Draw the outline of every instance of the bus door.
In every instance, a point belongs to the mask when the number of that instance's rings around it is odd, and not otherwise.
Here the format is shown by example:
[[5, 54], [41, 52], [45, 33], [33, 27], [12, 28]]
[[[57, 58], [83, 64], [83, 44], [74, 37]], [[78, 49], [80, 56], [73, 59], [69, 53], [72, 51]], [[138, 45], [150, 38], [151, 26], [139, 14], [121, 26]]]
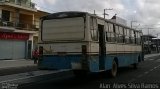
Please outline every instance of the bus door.
[[105, 37], [104, 26], [105, 25], [102, 25], [98, 24], [99, 38], [99, 70], [104, 70], [105, 68], [105, 63], [106, 49]]

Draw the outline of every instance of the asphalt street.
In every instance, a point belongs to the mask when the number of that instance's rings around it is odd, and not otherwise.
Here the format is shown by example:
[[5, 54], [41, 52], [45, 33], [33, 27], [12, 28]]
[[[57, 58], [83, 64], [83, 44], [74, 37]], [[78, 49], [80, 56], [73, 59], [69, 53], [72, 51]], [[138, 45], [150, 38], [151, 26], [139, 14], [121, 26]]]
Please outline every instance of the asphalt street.
[[155, 56], [157, 57], [150, 57], [146, 59], [145, 60], [145, 61], [139, 64], [138, 69], [133, 69], [133, 67], [132, 66], [121, 68], [119, 68], [117, 77], [115, 78], [110, 78], [107, 74], [103, 73], [91, 74], [87, 76], [82, 78], [78, 78], [76, 77], [72, 74], [67, 75], [62, 78], [61, 78], [58, 80], [48, 80], [39, 82], [32, 84], [27, 84], [19, 86], [17, 87], [20, 89], [100, 89], [117, 88], [121, 89], [128, 88], [150, 88], [159, 89], [160, 87], [160, 56]]

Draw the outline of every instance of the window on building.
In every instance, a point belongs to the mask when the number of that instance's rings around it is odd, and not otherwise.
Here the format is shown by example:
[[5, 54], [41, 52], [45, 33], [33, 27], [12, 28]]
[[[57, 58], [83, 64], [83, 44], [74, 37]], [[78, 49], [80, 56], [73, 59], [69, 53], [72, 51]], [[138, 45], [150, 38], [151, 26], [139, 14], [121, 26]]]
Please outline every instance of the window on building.
[[15, 0], [15, 2], [17, 5], [21, 5], [21, 0]]
[[10, 3], [15, 3], [17, 1], [15, 0], [10, 0]]
[[29, 0], [21, 0], [21, 5], [26, 6], [30, 6], [31, 5], [31, 1]]
[[10, 11], [4, 10], [2, 10], [2, 21], [10, 21]]

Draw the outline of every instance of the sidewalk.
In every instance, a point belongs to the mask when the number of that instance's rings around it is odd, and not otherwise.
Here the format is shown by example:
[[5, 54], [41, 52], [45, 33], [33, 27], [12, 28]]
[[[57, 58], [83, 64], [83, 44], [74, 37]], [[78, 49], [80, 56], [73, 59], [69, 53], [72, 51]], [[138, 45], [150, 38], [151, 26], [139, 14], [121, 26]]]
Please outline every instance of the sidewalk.
[[36, 64], [34, 64], [33, 60], [19, 59], [15, 60], [0, 60], [0, 69], [4, 69], [13, 68], [23, 67], [36, 66]]
[[157, 53], [153, 54], [148, 54], [144, 56], [145, 59], [150, 57], [159, 56], [160, 56], [160, 53]]

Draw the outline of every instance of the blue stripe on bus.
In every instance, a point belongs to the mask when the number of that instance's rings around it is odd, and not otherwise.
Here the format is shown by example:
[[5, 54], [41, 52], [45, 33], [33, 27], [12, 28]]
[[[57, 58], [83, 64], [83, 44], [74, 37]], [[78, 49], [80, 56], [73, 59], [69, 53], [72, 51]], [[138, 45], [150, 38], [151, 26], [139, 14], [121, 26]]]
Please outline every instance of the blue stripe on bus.
[[[141, 53], [133, 53], [135, 54], [132, 53], [130, 54], [121, 54], [111, 55], [107, 55], [105, 58], [105, 69], [103, 70], [109, 70], [113, 67], [112, 66], [113, 59], [117, 57], [119, 65], [118, 66], [118, 67], [122, 67], [127, 66], [131, 64], [138, 63], [138, 57], [140, 56], [141, 59]], [[99, 56], [97, 55], [98, 56], [93, 55], [95, 56], [90, 56], [89, 63], [90, 64], [89, 67], [91, 72], [98, 72], [99, 70]]]
[[39, 66], [44, 68], [51, 69], [71, 69], [71, 62], [77, 62], [75, 63], [80, 62], [81, 55], [69, 55], [65, 56], [51, 55], [46, 55], [48, 56], [43, 56], [43, 60], [40, 62]]
[[[49, 55], [45, 56], [44, 56], [42, 61], [39, 66], [42, 67], [49, 69], [71, 69], [71, 62], [73, 62], [80, 63], [82, 58], [82, 55], [72, 55], [62, 56], [52, 55], [48, 56]], [[107, 55], [105, 58], [105, 69], [103, 70], [108, 70], [112, 68], [112, 62], [115, 57], [117, 57], [119, 65], [119, 67], [127, 66], [131, 64], [136, 63], [138, 62], [138, 58], [139, 54], [141, 57], [140, 53], [133, 53], [135, 54], [131, 53], [133, 54], [121, 54], [111, 55]], [[90, 55], [88, 62], [89, 62], [89, 68], [90, 72], [99, 72], [99, 56], [97, 55]]]

